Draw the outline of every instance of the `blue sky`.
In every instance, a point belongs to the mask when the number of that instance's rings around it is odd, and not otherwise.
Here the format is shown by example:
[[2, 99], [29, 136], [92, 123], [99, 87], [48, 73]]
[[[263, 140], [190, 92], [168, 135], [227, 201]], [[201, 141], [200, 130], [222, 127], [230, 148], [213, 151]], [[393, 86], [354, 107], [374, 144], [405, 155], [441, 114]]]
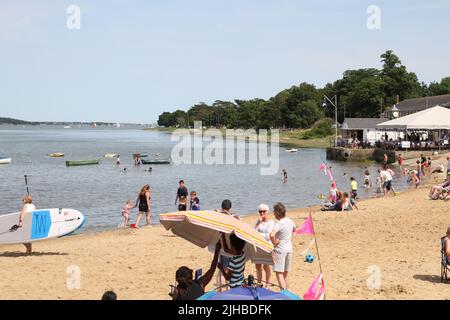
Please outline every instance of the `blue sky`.
[[[27, 1], [17, 0], [0, 0], [0, 115], [29, 120], [80, 121], [100, 121], [154, 123], [161, 112], [182, 109], [201, 101], [211, 103], [217, 99], [226, 100], [260, 98], [269, 98], [281, 90], [304, 81], [320, 86], [338, 79], [346, 69], [365, 67], [380, 67], [379, 55], [389, 49], [395, 50], [409, 70], [417, 73], [420, 81], [438, 81], [445, 76], [450, 76], [450, 43], [446, 40], [450, 31], [450, 0], [417, 1], [413, 0], [380, 1], [348, 0], [337, 1], [267, 0], [162, 0], [158, 1], [118, 0]], [[67, 7], [74, 4], [81, 8], [81, 30], [70, 30], [66, 27]], [[381, 10], [381, 30], [369, 30], [366, 25], [368, 15], [366, 11], [369, 5], [378, 5]]]

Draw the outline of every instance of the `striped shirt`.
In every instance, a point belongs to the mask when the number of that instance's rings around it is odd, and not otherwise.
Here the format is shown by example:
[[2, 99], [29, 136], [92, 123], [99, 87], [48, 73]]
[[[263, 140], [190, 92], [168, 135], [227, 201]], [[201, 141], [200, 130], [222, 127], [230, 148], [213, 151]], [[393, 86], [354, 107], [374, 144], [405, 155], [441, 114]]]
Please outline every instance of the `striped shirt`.
[[228, 267], [228, 268], [231, 272], [231, 277], [229, 281], [229, 285], [231, 289], [232, 288], [238, 287], [242, 285], [244, 281], [244, 272], [245, 268], [246, 256], [244, 252], [243, 251], [241, 255], [231, 257]]

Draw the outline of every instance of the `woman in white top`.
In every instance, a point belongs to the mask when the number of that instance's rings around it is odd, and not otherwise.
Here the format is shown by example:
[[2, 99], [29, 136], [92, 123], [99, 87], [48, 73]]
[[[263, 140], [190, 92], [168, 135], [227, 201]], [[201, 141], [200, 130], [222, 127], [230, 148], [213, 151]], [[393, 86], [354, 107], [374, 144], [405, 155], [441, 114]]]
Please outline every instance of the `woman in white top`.
[[[259, 216], [255, 226], [255, 228], [259, 233], [263, 234], [266, 240], [270, 240], [270, 234], [274, 228], [275, 222], [269, 218], [269, 209], [268, 205], [264, 204], [260, 204], [258, 208]], [[262, 284], [262, 270], [264, 269], [265, 273], [265, 277], [266, 287], [269, 287], [271, 273], [270, 269], [270, 265], [265, 263], [258, 263], [258, 261], [254, 261], [256, 266], [258, 286]]]
[[[32, 211], [36, 210], [36, 208], [34, 204], [32, 204], [32, 197], [29, 195], [27, 195], [23, 197], [23, 202], [24, 204], [21, 210], [21, 213], [19, 219], [18, 227], [22, 227], [24, 218], [25, 218], [26, 213], [32, 212]], [[30, 243], [23, 243], [26, 248], [26, 254], [31, 254], [32, 252], [32, 244]]]
[[287, 279], [291, 266], [293, 248], [292, 243], [292, 236], [296, 229], [294, 222], [290, 218], [286, 217], [286, 207], [281, 203], [274, 204], [273, 212], [277, 221], [270, 235], [270, 238], [274, 246], [274, 269], [279, 285], [283, 289], [288, 289], [288, 283]]

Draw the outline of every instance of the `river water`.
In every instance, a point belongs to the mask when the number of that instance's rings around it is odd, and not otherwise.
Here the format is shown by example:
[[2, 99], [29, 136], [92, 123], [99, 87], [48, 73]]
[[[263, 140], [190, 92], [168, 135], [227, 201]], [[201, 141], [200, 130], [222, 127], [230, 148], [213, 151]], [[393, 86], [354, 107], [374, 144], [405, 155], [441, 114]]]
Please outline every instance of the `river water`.
[[[320, 164], [325, 161], [326, 155], [324, 149], [301, 149], [296, 153], [286, 153], [283, 147], [279, 148], [279, 171], [273, 175], [261, 175], [259, 164], [197, 165], [154, 165], [151, 173], [145, 171], [150, 166], [142, 165], [137, 167], [133, 165], [132, 153], [146, 152], [150, 155], [169, 156], [175, 143], [167, 132], [145, 131], [140, 128], [128, 128], [88, 127], [65, 129], [60, 126], [0, 126], [0, 156], [13, 158], [11, 165], [0, 165], [0, 214], [18, 212], [21, 206], [21, 198], [26, 192], [24, 175], [28, 176], [29, 189], [37, 208], [67, 207], [79, 210], [85, 214], [87, 221], [81, 232], [116, 228], [122, 222], [121, 208], [128, 198], [134, 202], [140, 188], [145, 184], [151, 185], [151, 223], [158, 223], [158, 213], [177, 211], [174, 202], [179, 179], [184, 179], [189, 190], [195, 190], [200, 200], [202, 209], [214, 209], [220, 207], [221, 201], [227, 198], [232, 201], [234, 211], [242, 215], [254, 213], [261, 202], [271, 205], [281, 200], [288, 208], [304, 207], [321, 204], [318, 194], [327, 194], [330, 184], [330, 178], [319, 171]], [[360, 197], [372, 196], [374, 189], [367, 193], [363, 191], [364, 168], [368, 167], [375, 181], [377, 163], [348, 163], [328, 161], [339, 188], [350, 190], [350, 176], [355, 177], [359, 184]], [[102, 158], [99, 165], [72, 167], [66, 167], [65, 160], [99, 159], [105, 153], [121, 154], [121, 166], [116, 166], [115, 159]], [[394, 176], [394, 186], [401, 190], [407, 185], [399, 173]], [[65, 152], [65, 158], [51, 158], [47, 154], [55, 152]], [[282, 182], [282, 168], [287, 169], [289, 180], [286, 184]], [[132, 211], [133, 222], [136, 211]]]

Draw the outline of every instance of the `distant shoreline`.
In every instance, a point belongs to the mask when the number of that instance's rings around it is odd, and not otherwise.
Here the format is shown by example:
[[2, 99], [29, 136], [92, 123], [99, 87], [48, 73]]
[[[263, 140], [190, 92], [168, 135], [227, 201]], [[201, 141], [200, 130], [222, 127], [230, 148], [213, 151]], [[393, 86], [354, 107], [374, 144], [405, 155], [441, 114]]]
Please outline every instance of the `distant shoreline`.
[[127, 126], [138, 126], [147, 127], [151, 125], [149, 124], [130, 123], [108, 122], [103, 122], [91, 121], [87, 122], [79, 121], [71, 121], [73, 122], [67, 121], [28, 121], [17, 119], [5, 117], [0, 117], [0, 125], [6, 125], [19, 126], [28, 125], [32, 126], [45, 125], [61, 125], [65, 126], [74, 125], [91, 126], [92, 124], [96, 124], [96, 126], [113, 126], [118, 124], [122, 125]]

